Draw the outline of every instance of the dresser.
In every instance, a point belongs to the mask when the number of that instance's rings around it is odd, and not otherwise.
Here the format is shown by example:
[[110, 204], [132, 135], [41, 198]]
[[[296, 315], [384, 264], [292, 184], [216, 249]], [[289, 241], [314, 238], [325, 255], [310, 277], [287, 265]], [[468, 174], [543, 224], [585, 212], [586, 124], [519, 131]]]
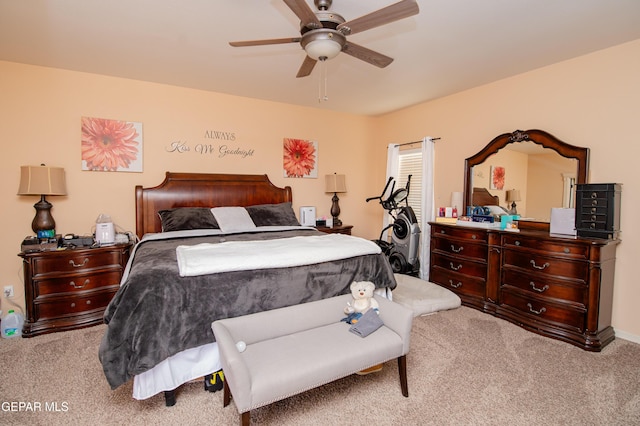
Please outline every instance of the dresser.
[[431, 223], [431, 248], [430, 281], [452, 290], [461, 297], [463, 304], [507, 320], [533, 332], [570, 343], [589, 351], [599, 351], [614, 339], [614, 331], [611, 326], [615, 257], [618, 239], [579, 238], [551, 236], [548, 232], [533, 229], [514, 232], [435, 223]]
[[23, 252], [18, 255], [23, 259], [25, 289], [26, 316], [22, 336], [31, 337], [46, 333], [76, 329], [102, 323], [104, 310], [118, 289], [123, 272], [129, 257], [132, 244], [119, 244], [105, 247], [68, 249], [57, 251]]

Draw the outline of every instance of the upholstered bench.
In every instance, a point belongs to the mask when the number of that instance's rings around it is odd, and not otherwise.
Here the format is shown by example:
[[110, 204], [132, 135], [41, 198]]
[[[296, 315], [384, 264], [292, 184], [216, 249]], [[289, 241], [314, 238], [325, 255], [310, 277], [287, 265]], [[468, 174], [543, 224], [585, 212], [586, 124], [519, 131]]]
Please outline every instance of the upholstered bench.
[[363, 338], [349, 331], [350, 325], [340, 321], [344, 317], [343, 310], [352, 298], [351, 294], [331, 298], [239, 317], [214, 321], [212, 327], [219, 349], [224, 376], [224, 406], [228, 406], [232, 395], [239, 413], [241, 424], [246, 425], [250, 424], [250, 410], [284, 399], [393, 359], [397, 359], [402, 394], [408, 398], [406, 359], [409, 348], [413, 314], [411, 310], [381, 297], [375, 296], [379, 304], [380, 317], [385, 325]]

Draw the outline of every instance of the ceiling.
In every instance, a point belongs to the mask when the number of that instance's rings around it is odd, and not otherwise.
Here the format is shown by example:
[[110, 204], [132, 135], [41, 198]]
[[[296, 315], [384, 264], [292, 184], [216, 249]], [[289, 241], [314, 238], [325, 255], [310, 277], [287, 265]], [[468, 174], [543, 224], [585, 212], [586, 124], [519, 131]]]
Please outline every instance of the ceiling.
[[[299, 36], [299, 18], [280, 0], [0, 0], [0, 60], [53, 67], [167, 84], [355, 114], [379, 115], [629, 41], [640, 39], [640, 0], [418, 0], [420, 14], [393, 23], [348, 36], [348, 40], [394, 58], [394, 62], [381, 69], [342, 53], [326, 63], [327, 100], [320, 100], [321, 66], [319, 62], [309, 77], [295, 78], [305, 54], [298, 43], [250, 47], [231, 47], [227, 42]], [[334, 0], [331, 11], [339, 13], [348, 21], [391, 4], [397, 0]], [[313, 0], [306, 0], [314, 10]]]

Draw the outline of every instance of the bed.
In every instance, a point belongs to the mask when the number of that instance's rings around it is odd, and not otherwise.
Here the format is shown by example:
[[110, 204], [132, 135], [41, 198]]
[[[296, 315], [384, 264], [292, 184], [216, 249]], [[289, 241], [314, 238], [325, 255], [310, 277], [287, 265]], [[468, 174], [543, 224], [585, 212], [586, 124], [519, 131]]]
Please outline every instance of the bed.
[[292, 192], [290, 187], [278, 188], [265, 175], [192, 174], [167, 172], [164, 181], [158, 186], [147, 188], [136, 186], [136, 234], [140, 239], [131, 256], [118, 291], [105, 311], [106, 331], [100, 346], [99, 355], [107, 380], [113, 390], [133, 378], [135, 399], [144, 399], [164, 391], [168, 406], [175, 402], [173, 391], [183, 383], [217, 371], [220, 367], [211, 324], [214, 320], [253, 313], [349, 293], [349, 285], [354, 281], [373, 281], [380, 293], [389, 295], [397, 284], [387, 259], [371, 241], [340, 234], [324, 234], [311, 227], [300, 226], [291, 207]]
[[472, 206], [480, 206], [499, 205], [499, 197], [496, 195], [492, 195], [486, 188], [474, 187], [472, 194]]

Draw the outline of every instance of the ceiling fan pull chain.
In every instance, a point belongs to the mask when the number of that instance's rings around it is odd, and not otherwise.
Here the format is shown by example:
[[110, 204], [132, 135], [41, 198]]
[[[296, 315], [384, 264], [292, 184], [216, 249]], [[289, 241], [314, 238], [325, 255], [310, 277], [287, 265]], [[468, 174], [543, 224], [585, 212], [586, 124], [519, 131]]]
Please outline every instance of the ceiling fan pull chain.
[[320, 58], [321, 66], [319, 82], [319, 86], [318, 101], [320, 103], [323, 101], [328, 101], [328, 89], [327, 68], [326, 59]]
[[328, 101], [328, 79], [327, 74], [328, 76], [327, 68], [328, 66], [325, 59], [324, 61], [322, 61], [323, 70], [324, 90], [324, 95], [323, 99], [324, 101]]

